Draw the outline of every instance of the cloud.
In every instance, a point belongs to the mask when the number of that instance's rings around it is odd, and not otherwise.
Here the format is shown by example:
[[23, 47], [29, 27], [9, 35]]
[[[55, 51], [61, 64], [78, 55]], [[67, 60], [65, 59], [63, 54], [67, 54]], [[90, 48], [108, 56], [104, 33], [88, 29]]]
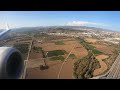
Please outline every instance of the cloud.
[[102, 23], [98, 23], [85, 21], [71, 21], [73, 22], [69, 22], [65, 25], [70, 26], [80, 26], [91, 25], [95, 25], [106, 26], [108, 26]]

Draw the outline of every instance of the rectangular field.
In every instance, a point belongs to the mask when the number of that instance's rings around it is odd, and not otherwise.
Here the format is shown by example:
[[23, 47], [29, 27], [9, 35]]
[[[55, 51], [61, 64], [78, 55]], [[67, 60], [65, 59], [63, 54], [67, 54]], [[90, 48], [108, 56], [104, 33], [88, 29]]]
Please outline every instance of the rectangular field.
[[[64, 45], [57, 45], [54, 43], [47, 43], [39, 44], [41, 43], [37, 44], [36, 45], [36, 46], [41, 47], [42, 47], [42, 49], [46, 52], [48, 52], [48, 57], [52, 56], [65, 55], [66, 56], [71, 50], [75, 43], [76, 45], [71, 53], [72, 54], [74, 54], [77, 59], [81, 58], [87, 55], [88, 53], [86, 49], [81, 45], [80, 44], [80, 43], [75, 40], [73, 41], [74, 40], [70, 41], [63, 41]], [[65, 51], [64, 52], [64, 54], [61, 52], [60, 53], [59, 55], [57, 51]], [[50, 55], [53, 54], [55, 55]]]
[[55, 56], [64, 55], [64, 51], [62, 50], [52, 50], [54, 51], [49, 51], [47, 55], [49, 57]]

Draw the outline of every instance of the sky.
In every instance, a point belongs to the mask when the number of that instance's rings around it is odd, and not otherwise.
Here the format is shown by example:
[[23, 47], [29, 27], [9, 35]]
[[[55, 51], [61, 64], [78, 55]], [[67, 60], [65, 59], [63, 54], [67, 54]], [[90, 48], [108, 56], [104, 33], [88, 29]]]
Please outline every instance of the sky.
[[0, 11], [0, 29], [6, 28], [5, 27], [6, 23], [8, 23], [10, 28], [28, 27], [45, 26], [59, 26], [63, 25], [72, 26], [85, 26], [98, 27], [102, 28], [109, 29], [117, 31], [120, 31], [120, 11]]

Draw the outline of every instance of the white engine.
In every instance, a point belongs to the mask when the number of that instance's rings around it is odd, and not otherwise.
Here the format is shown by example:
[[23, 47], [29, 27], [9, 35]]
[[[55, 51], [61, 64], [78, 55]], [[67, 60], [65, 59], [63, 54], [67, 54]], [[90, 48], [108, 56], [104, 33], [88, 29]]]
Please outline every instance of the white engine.
[[23, 61], [21, 53], [16, 49], [15, 48], [7, 47], [0, 47], [0, 79], [19, 79], [21, 77], [23, 70], [24, 61]]

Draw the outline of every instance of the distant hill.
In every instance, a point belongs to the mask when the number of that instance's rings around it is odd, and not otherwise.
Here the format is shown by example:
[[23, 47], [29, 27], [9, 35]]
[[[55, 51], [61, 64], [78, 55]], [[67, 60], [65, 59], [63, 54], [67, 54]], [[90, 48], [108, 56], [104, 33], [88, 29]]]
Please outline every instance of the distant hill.
[[17, 32], [22, 32], [35, 31], [45, 31], [46, 29], [42, 27], [24, 27], [20, 28], [16, 28], [12, 29], [12, 31]]
[[11, 29], [15, 32], [23, 32], [28, 31], [26, 32], [30, 31], [34, 31], [32, 30], [37, 31], [45, 31], [54, 29], [57, 30], [59, 29], [64, 30], [64, 29], [71, 30], [82, 30], [91, 31], [89, 30], [98, 31], [106, 31], [111, 32], [115, 32], [117, 31], [113, 31], [108, 29], [99, 28], [95, 27], [81, 26], [47, 26], [45, 27], [26, 27]]
[[74, 30], [78, 30], [87, 31], [85, 32], [89, 31], [100, 32], [101, 31], [114, 32], [120, 33], [120, 32], [115, 31], [107, 29], [94, 27], [82, 26], [52, 26], [48, 28], [60, 29], [63, 28], [61, 29]]
[[112, 30], [100, 28], [94, 27], [82, 26], [62, 26], [63, 28], [67, 28], [78, 29], [78, 30], [85, 29], [83, 30], [87, 29], [85, 30], [89, 29], [88, 30], [90, 29], [95, 30], [108, 31], [112, 31]]

